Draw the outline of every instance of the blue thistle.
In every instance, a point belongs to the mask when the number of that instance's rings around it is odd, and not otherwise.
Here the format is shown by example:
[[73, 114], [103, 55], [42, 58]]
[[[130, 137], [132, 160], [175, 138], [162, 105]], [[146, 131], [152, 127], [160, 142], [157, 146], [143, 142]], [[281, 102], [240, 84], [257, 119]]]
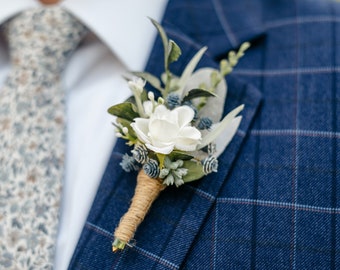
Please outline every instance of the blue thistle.
[[127, 155], [129, 154], [125, 154], [124, 153], [123, 158], [120, 164], [124, 171], [129, 172], [134, 171], [138, 171], [139, 169], [139, 167], [134, 157]]
[[210, 129], [213, 123], [213, 121], [208, 117], [202, 117], [199, 122], [198, 127], [197, 125], [198, 129], [202, 130], [209, 129]]
[[180, 105], [180, 99], [179, 95], [172, 93], [171, 93], [167, 96], [166, 101], [167, 104], [169, 109], [171, 109], [171, 110]]
[[218, 162], [217, 158], [213, 156], [209, 156], [202, 161], [204, 175], [205, 173], [206, 175], [212, 172], [217, 172], [218, 168]]
[[153, 159], [149, 159], [149, 161], [143, 165], [143, 169], [146, 175], [147, 175], [152, 178], [158, 178], [158, 177], [160, 173], [160, 169], [157, 161]]
[[148, 159], [148, 151], [145, 145], [141, 144], [137, 144], [139, 145], [135, 145], [134, 149], [130, 152], [132, 153], [135, 160], [139, 163], [144, 164]]

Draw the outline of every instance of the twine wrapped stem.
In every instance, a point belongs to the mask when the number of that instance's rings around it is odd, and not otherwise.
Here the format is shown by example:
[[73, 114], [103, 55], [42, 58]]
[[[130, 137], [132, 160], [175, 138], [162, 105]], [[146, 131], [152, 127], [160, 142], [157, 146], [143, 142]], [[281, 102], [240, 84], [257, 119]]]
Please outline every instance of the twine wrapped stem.
[[160, 193], [166, 186], [161, 183], [158, 179], [151, 178], [145, 174], [142, 169], [137, 176], [137, 184], [135, 189], [135, 193], [132, 199], [131, 205], [125, 215], [121, 219], [119, 224], [114, 233], [114, 241], [112, 247], [113, 252], [116, 252], [118, 250], [124, 249], [125, 245], [130, 242], [134, 235], [139, 225], [143, 220], [151, 206]]

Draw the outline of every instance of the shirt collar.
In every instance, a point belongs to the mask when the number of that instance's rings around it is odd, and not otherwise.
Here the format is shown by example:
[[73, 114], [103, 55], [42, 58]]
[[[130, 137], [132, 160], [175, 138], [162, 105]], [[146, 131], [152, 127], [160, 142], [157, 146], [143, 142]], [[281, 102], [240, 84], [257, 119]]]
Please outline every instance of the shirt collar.
[[[59, 4], [71, 13], [86, 25], [104, 43], [108, 46], [111, 50], [126, 66], [129, 70], [140, 70], [144, 68], [156, 35], [155, 29], [147, 17], [160, 21], [166, 6], [167, 0], [145, 0], [103, 1], [99, 2], [95, 0], [64, 0]], [[9, 18], [19, 12], [26, 9], [41, 6], [37, 0], [10, 0], [0, 11], [0, 24]]]

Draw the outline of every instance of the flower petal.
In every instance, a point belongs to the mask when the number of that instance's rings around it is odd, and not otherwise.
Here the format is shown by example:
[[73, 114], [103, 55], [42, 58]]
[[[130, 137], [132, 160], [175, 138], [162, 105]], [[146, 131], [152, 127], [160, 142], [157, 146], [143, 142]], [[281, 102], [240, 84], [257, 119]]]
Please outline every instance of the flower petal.
[[200, 139], [201, 141], [201, 133], [197, 128], [189, 126], [181, 128], [179, 132], [178, 137], [184, 137], [199, 141]]
[[189, 124], [193, 119], [195, 114], [194, 110], [188, 106], [181, 106], [176, 108], [171, 112], [175, 113], [174, 112], [178, 114], [178, 118], [177, 122], [180, 128], [185, 126]]
[[178, 140], [176, 143], [175, 147], [177, 150], [184, 151], [195, 151], [196, 149], [197, 144], [192, 144], [192, 141], [185, 139], [181, 140]]
[[201, 134], [196, 128], [192, 127], [185, 127], [180, 130], [180, 132], [178, 138], [176, 139], [175, 146], [176, 149], [184, 151], [192, 151], [196, 150], [197, 145], [200, 143], [201, 138]]
[[146, 143], [146, 147], [151, 150], [157, 153], [164, 154], [166, 155], [171, 153], [172, 152], [174, 148], [174, 144], [172, 143], [171, 145], [165, 146], [165, 145], [162, 147], [157, 147], [148, 143]]
[[143, 102], [143, 106], [145, 114], [145, 115], [150, 117], [151, 113], [152, 115], [153, 107], [153, 102], [151, 101], [145, 101]]
[[168, 142], [173, 141], [178, 135], [179, 130], [177, 125], [174, 124], [165, 120], [155, 119], [152, 121], [150, 121], [149, 126], [149, 133], [148, 135], [151, 139], [154, 144], [155, 141]]
[[137, 137], [143, 142], [146, 143], [150, 143], [150, 141], [147, 134], [148, 134], [149, 129], [148, 128], [149, 123], [149, 119], [139, 118], [135, 118], [134, 121], [136, 122], [131, 123], [131, 126], [136, 133]]

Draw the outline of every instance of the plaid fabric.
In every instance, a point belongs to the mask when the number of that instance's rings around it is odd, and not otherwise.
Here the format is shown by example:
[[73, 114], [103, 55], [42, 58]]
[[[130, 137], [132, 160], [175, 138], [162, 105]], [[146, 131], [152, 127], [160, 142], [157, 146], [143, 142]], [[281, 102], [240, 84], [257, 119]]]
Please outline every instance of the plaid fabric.
[[[163, 22], [170, 37], [178, 42], [183, 50], [182, 61], [174, 65], [174, 73], [182, 71], [189, 58], [204, 45], [208, 45], [209, 49], [203, 59], [202, 65], [216, 66], [219, 60], [227, 55], [228, 50], [238, 47], [243, 41], [250, 40], [253, 45], [228, 80], [228, 96], [225, 112], [243, 102], [246, 106], [240, 129], [230, 145], [220, 158], [219, 172], [191, 185], [178, 189], [168, 188], [156, 202], [136, 235], [136, 245], [114, 255], [110, 250], [113, 229], [127, 208], [134, 189], [134, 177], [121, 171], [118, 164], [122, 154], [127, 150], [122, 141], [116, 145], [69, 269], [335, 269], [340, 267], [339, 246], [339, 207], [340, 133], [340, 3], [330, 0], [237, 0], [170, 0]], [[158, 38], [147, 67], [148, 72], [161, 73], [162, 46]]]

